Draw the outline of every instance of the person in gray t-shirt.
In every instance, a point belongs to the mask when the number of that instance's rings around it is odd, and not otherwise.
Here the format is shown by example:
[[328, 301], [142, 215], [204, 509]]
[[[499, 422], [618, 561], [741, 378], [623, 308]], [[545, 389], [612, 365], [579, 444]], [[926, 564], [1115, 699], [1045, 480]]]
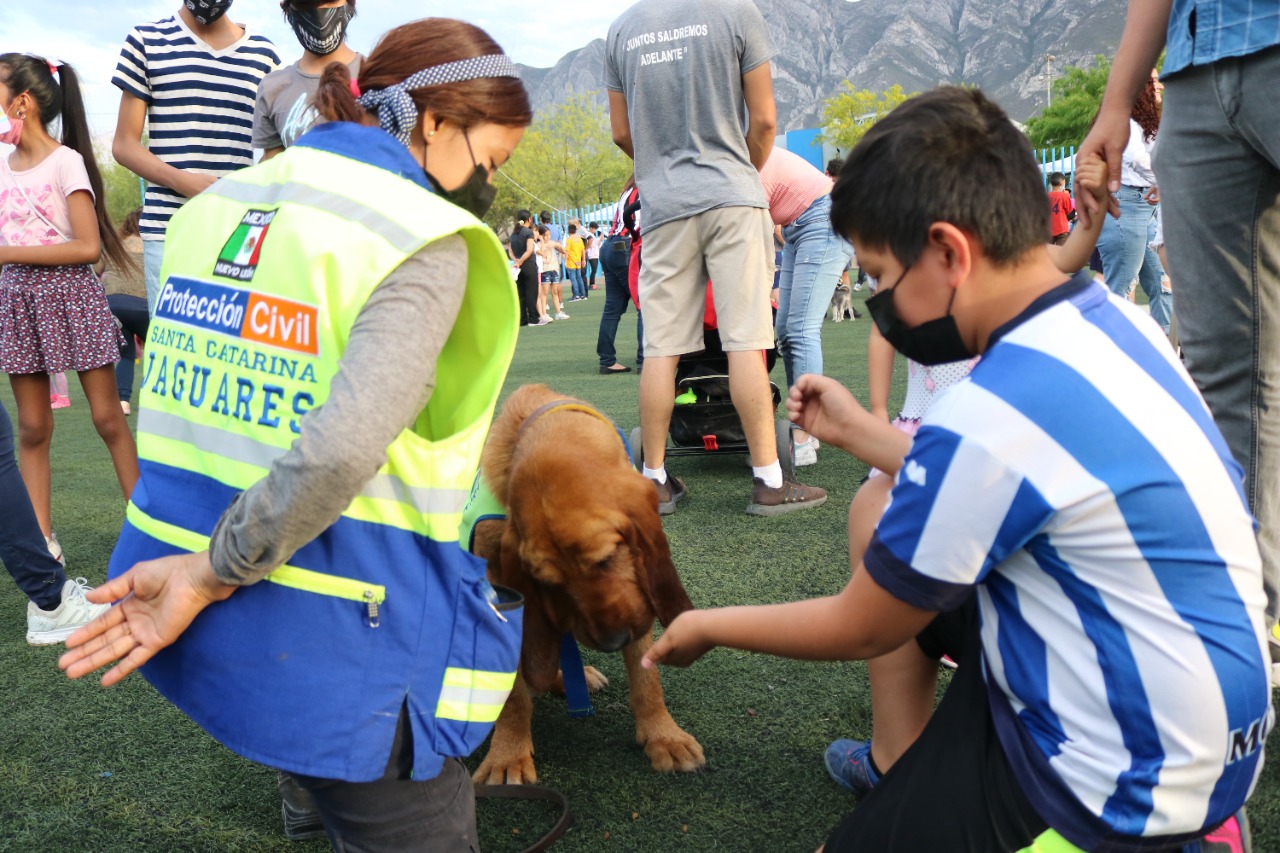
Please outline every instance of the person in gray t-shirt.
[[298, 61], [265, 77], [260, 85], [256, 99], [252, 142], [254, 148], [263, 150], [263, 159], [269, 159], [284, 150], [318, 122], [319, 114], [312, 103], [325, 67], [334, 61], [346, 64], [353, 80], [357, 78], [363, 57], [348, 46], [345, 39], [348, 22], [355, 16], [356, 0], [287, 0], [282, 9], [304, 50], [303, 55]]
[[708, 274], [714, 283], [714, 300], [722, 349], [728, 354], [731, 392], [750, 449], [754, 483], [748, 514], [771, 515], [817, 506], [827, 500], [825, 491], [796, 483], [789, 463], [785, 471], [779, 461], [769, 380], [760, 351], [774, 347], [769, 295], [773, 269], [772, 223], [759, 173], [772, 150], [776, 124], [770, 65], [774, 50], [765, 20], [751, 0], [640, 0], [612, 23], [606, 43], [605, 72], [614, 142], [635, 161], [635, 178], [644, 211], [645, 225], [638, 305], [643, 311], [645, 364], [639, 392], [645, 476], [656, 484], [660, 513], [670, 514], [687, 491], [679, 479], [667, 476], [665, 465], [666, 437], [673, 409], [676, 365], [681, 355], [703, 349], [703, 318]]

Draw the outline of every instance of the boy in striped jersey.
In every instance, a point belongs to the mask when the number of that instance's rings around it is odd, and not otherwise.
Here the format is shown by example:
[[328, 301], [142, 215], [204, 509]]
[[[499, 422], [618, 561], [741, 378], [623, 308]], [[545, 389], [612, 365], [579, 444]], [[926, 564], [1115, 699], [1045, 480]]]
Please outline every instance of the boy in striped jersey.
[[116, 161], [149, 182], [139, 227], [144, 244], [144, 266], [149, 310], [154, 311], [167, 224], [172, 214], [189, 198], [196, 196], [223, 175], [253, 165], [252, 133], [256, 95], [262, 79], [281, 64], [272, 42], [225, 17], [234, 0], [184, 0], [184, 5], [172, 17], [136, 26], [127, 36], [112, 82], [123, 92], [112, 150]]
[[[1046, 249], [1050, 227], [1039, 173], [1025, 137], [978, 91], [946, 86], [909, 101], [873, 127], [851, 154], [832, 193], [834, 223], [882, 286], [868, 307], [887, 340], [908, 358], [930, 365], [982, 355], [971, 375], [934, 402], [914, 441], [866, 412], [838, 382], [802, 376], [788, 401], [792, 419], [808, 431], [897, 477], [871, 479], [855, 503], [879, 489], [888, 505], [875, 527], [850, 512], [852, 580], [836, 597], [778, 605], [689, 612], [673, 622], [644, 662], [686, 665], [716, 644], [811, 659], [876, 659], [882, 676], [873, 684], [874, 748], [828, 762], [833, 774], [871, 793], [829, 839], [826, 850], [1075, 851], [1193, 850], [1241, 809], [1261, 771], [1264, 740], [1272, 725], [1259, 555], [1240, 473], [1198, 393], [1157, 328], [1140, 312], [1082, 274], [1064, 280]], [[937, 661], [946, 653], [960, 668], [934, 712]], [[1105, 188], [1088, 186], [1095, 213], [1104, 208]]]

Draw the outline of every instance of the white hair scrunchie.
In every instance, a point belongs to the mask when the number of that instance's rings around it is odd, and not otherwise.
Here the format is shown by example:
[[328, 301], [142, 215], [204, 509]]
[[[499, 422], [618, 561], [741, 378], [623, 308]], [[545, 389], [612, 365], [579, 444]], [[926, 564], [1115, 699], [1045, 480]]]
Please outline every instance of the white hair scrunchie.
[[427, 68], [417, 72], [402, 82], [380, 90], [365, 91], [357, 100], [359, 104], [370, 111], [376, 111], [381, 127], [405, 145], [409, 144], [410, 134], [418, 119], [418, 109], [409, 91], [416, 89], [477, 79], [507, 77], [520, 78], [515, 65], [505, 54], [494, 54], [456, 61]]

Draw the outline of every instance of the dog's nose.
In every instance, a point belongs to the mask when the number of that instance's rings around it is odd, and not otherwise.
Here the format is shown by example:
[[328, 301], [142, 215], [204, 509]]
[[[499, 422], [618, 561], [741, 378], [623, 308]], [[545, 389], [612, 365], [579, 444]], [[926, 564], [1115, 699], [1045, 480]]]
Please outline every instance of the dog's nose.
[[600, 651], [607, 652], [615, 652], [621, 649], [629, 643], [631, 639], [628, 631], [621, 631], [610, 635], [605, 636], [598, 638], [597, 647]]

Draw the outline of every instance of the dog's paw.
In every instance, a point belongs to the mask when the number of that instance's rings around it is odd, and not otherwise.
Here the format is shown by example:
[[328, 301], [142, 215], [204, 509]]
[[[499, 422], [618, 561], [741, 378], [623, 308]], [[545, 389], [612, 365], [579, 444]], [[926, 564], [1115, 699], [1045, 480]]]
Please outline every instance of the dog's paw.
[[595, 668], [591, 666], [584, 666], [585, 679], [589, 692], [596, 693], [602, 690], [608, 686], [609, 682], [606, 676]]
[[496, 755], [492, 748], [472, 777], [474, 784], [533, 784], [538, 781], [532, 751], [522, 751], [504, 755]]
[[705, 767], [706, 761], [702, 747], [697, 740], [677, 726], [673, 726], [670, 730], [647, 740], [644, 745], [644, 749], [655, 771], [666, 773], [679, 772], [695, 772]]

